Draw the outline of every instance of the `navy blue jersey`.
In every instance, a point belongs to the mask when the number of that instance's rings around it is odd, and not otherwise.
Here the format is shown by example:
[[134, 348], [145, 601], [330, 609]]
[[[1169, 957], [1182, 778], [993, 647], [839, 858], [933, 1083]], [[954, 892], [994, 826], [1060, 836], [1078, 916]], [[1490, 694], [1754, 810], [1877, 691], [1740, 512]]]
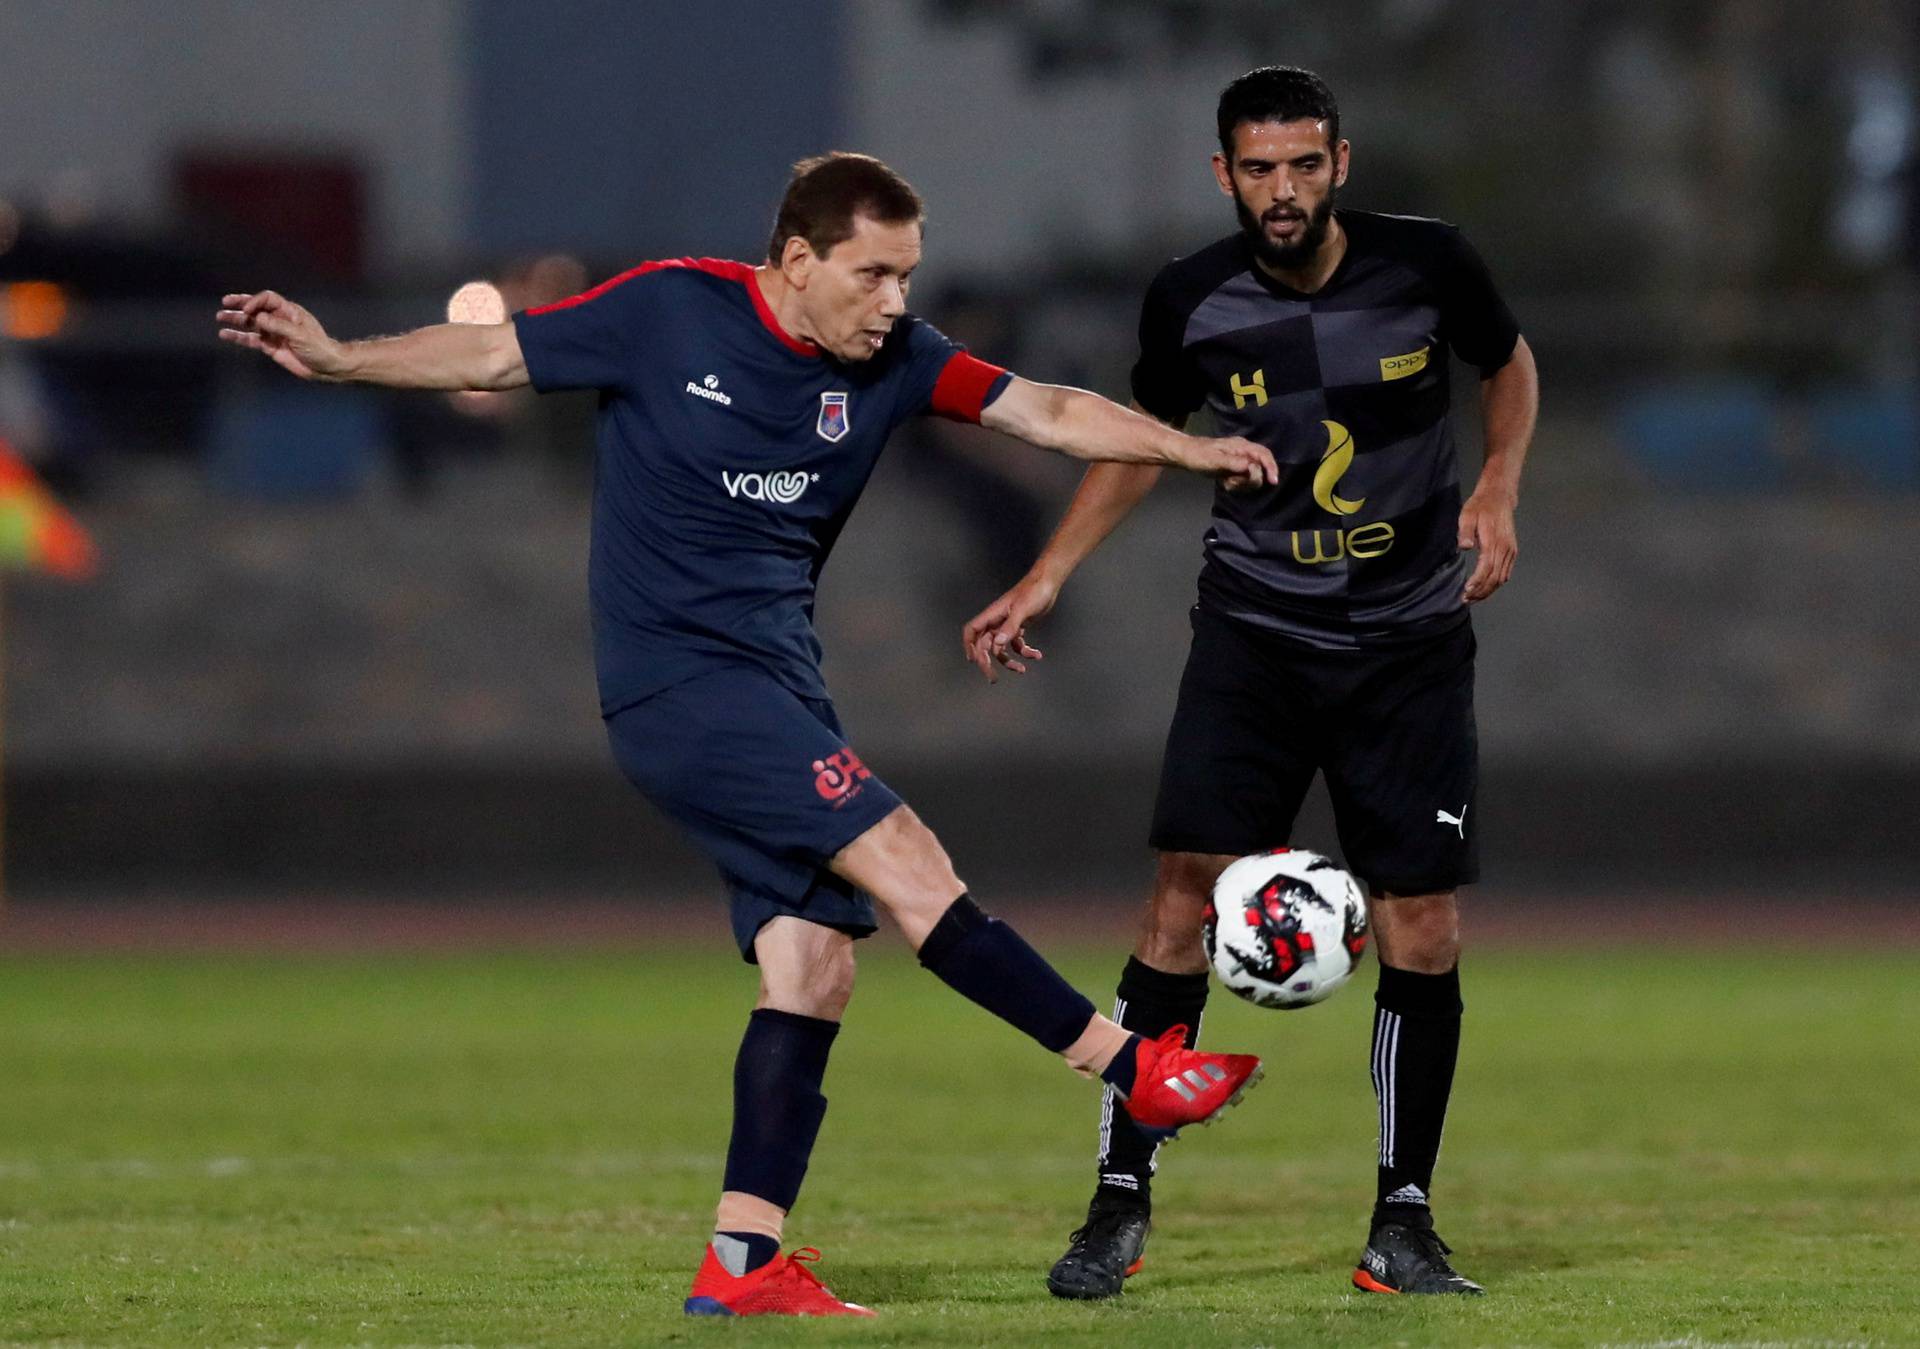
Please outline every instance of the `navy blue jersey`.
[[514, 315], [530, 382], [539, 392], [588, 388], [601, 391], [589, 579], [601, 708], [606, 716], [673, 685], [727, 663], [760, 666], [800, 697], [825, 698], [812, 615], [818, 573], [896, 425], [926, 412], [974, 422], [1009, 379], [1004, 371], [972, 358], [932, 326], [905, 314], [870, 361], [844, 364], [780, 328], [747, 264], [709, 259], [647, 263], [574, 298]]

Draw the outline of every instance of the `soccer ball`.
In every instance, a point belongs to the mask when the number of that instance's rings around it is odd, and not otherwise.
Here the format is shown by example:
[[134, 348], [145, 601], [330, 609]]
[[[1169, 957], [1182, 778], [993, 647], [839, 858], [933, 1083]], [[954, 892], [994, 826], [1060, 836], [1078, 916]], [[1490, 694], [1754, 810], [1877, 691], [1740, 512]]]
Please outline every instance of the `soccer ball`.
[[1203, 937], [1207, 956], [1218, 979], [1235, 994], [1263, 1007], [1289, 1009], [1308, 1006], [1329, 997], [1350, 978], [1364, 953], [1368, 931], [1365, 895], [1357, 880], [1326, 857], [1310, 851], [1281, 849], [1236, 860], [1220, 875], [1204, 914]]

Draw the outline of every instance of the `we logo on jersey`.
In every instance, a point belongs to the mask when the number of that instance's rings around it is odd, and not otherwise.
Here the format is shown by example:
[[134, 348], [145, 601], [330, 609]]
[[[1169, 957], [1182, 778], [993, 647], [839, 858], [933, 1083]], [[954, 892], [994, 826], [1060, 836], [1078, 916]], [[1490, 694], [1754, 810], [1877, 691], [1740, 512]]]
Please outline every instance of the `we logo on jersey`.
[[[1383, 555], [1392, 547], [1395, 536], [1393, 525], [1382, 520], [1351, 527], [1326, 530], [1291, 531], [1291, 547], [1294, 560], [1308, 566], [1324, 565], [1348, 559], [1363, 560]], [[1349, 429], [1340, 423], [1328, 420], [1322, 422], [1328, 442], [1312, 482], [1312, 494], [1316, 504], [1326, 513], [1343, 518], [1357, 513], [1365, 504], [1365, 496], [1350, 500], [1339, 496], [1335, 490], [1352, 465], [1356, 449]]]
[[765, 474], [754, 472], [734, 473], [722, 470], [723, 487], [731, 498], [778, 504], [789, 504], [798, 500], [819, 476], [802, 471], [777, 471]]

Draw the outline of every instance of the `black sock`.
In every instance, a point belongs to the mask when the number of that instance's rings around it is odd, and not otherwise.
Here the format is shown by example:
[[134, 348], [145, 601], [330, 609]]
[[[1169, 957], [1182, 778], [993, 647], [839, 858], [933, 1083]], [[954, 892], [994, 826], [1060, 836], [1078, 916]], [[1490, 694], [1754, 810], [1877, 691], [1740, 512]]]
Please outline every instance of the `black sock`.
[[830, 1050], [839, 1029], [837, 1022], [771, 1009], [753, 1011], [734, 1068], [734, 1113], [723, 1188], [753, 1195], [788, 1211], [794, 1206], [827, 1105], [821, 1086]]
[[1380, 1143], [1374, 1220], [1430, 1225], [1429, 1196], [1457, 1059], [1463, 1006], [1457, 967], [1443, 974], [1422, 974], [1380, 965], [1372, 1048], [1372, 1078], [1380, 1106]]
[[1084, 1033], [1095, 1013], [1092, 1003], [1070, 985], [1007, 924], [984, 913], [965, 893], [954, 901], [919, 948], [919, 963], [956, 991], [1057, 1053], [1064, 1051]]
[[758, 1233], [722, 1231], [715, 1233], [713, 1243], [716, 1255], [728, 1272], [738, 1277], [766, 1265], [779, 1254], [779, 1243], [775, 1238]]
[[[1120, 978], [1115, 1000], [1115, 1020], [1129, 1031], [1154, 1040], [1177, 1024], [1189, 1027], [1184, 1043], [1190, 1048], [1196, 1044], [1208, 992], [1208, 974], [1174, 974], [1162, 972], [1130, 956]], [[1156, 1168], [1158, 1144], [1147, 1139], [1133, 1125], [1113, 1093], [1105, 1093], [1100, 1112], [1097, 1201], [1145, 1207], [1150, 1204], [1150, 1181]]]

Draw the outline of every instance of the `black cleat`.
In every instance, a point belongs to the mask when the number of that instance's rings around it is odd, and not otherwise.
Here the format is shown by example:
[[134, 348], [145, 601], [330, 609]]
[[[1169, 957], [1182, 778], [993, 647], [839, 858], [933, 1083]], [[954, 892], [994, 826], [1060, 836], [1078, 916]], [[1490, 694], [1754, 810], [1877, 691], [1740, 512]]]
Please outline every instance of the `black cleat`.
[[1485, 1289], [1457, 1273], [1446, 1260], [1451, 1250], [1430, 1227], [1389, 1222], [1375, 1225], [1351, 1281], [1354, 1286], [1365, 1291], [1392, 1294], [1451, 1294], [1482, 1295]]
[[1071, 1235], [1069, 1248], [1050, 1270], [1046, 1285], [1055, 1297], [1088, 1300], [1110, 1298], [1122, 1292], [1124, 1280], [1140, 1270], [1150, 1223], [1147, 1209], [1105, 1204], [1096, 1198], [1090, 1207], [1086, 1223]]

